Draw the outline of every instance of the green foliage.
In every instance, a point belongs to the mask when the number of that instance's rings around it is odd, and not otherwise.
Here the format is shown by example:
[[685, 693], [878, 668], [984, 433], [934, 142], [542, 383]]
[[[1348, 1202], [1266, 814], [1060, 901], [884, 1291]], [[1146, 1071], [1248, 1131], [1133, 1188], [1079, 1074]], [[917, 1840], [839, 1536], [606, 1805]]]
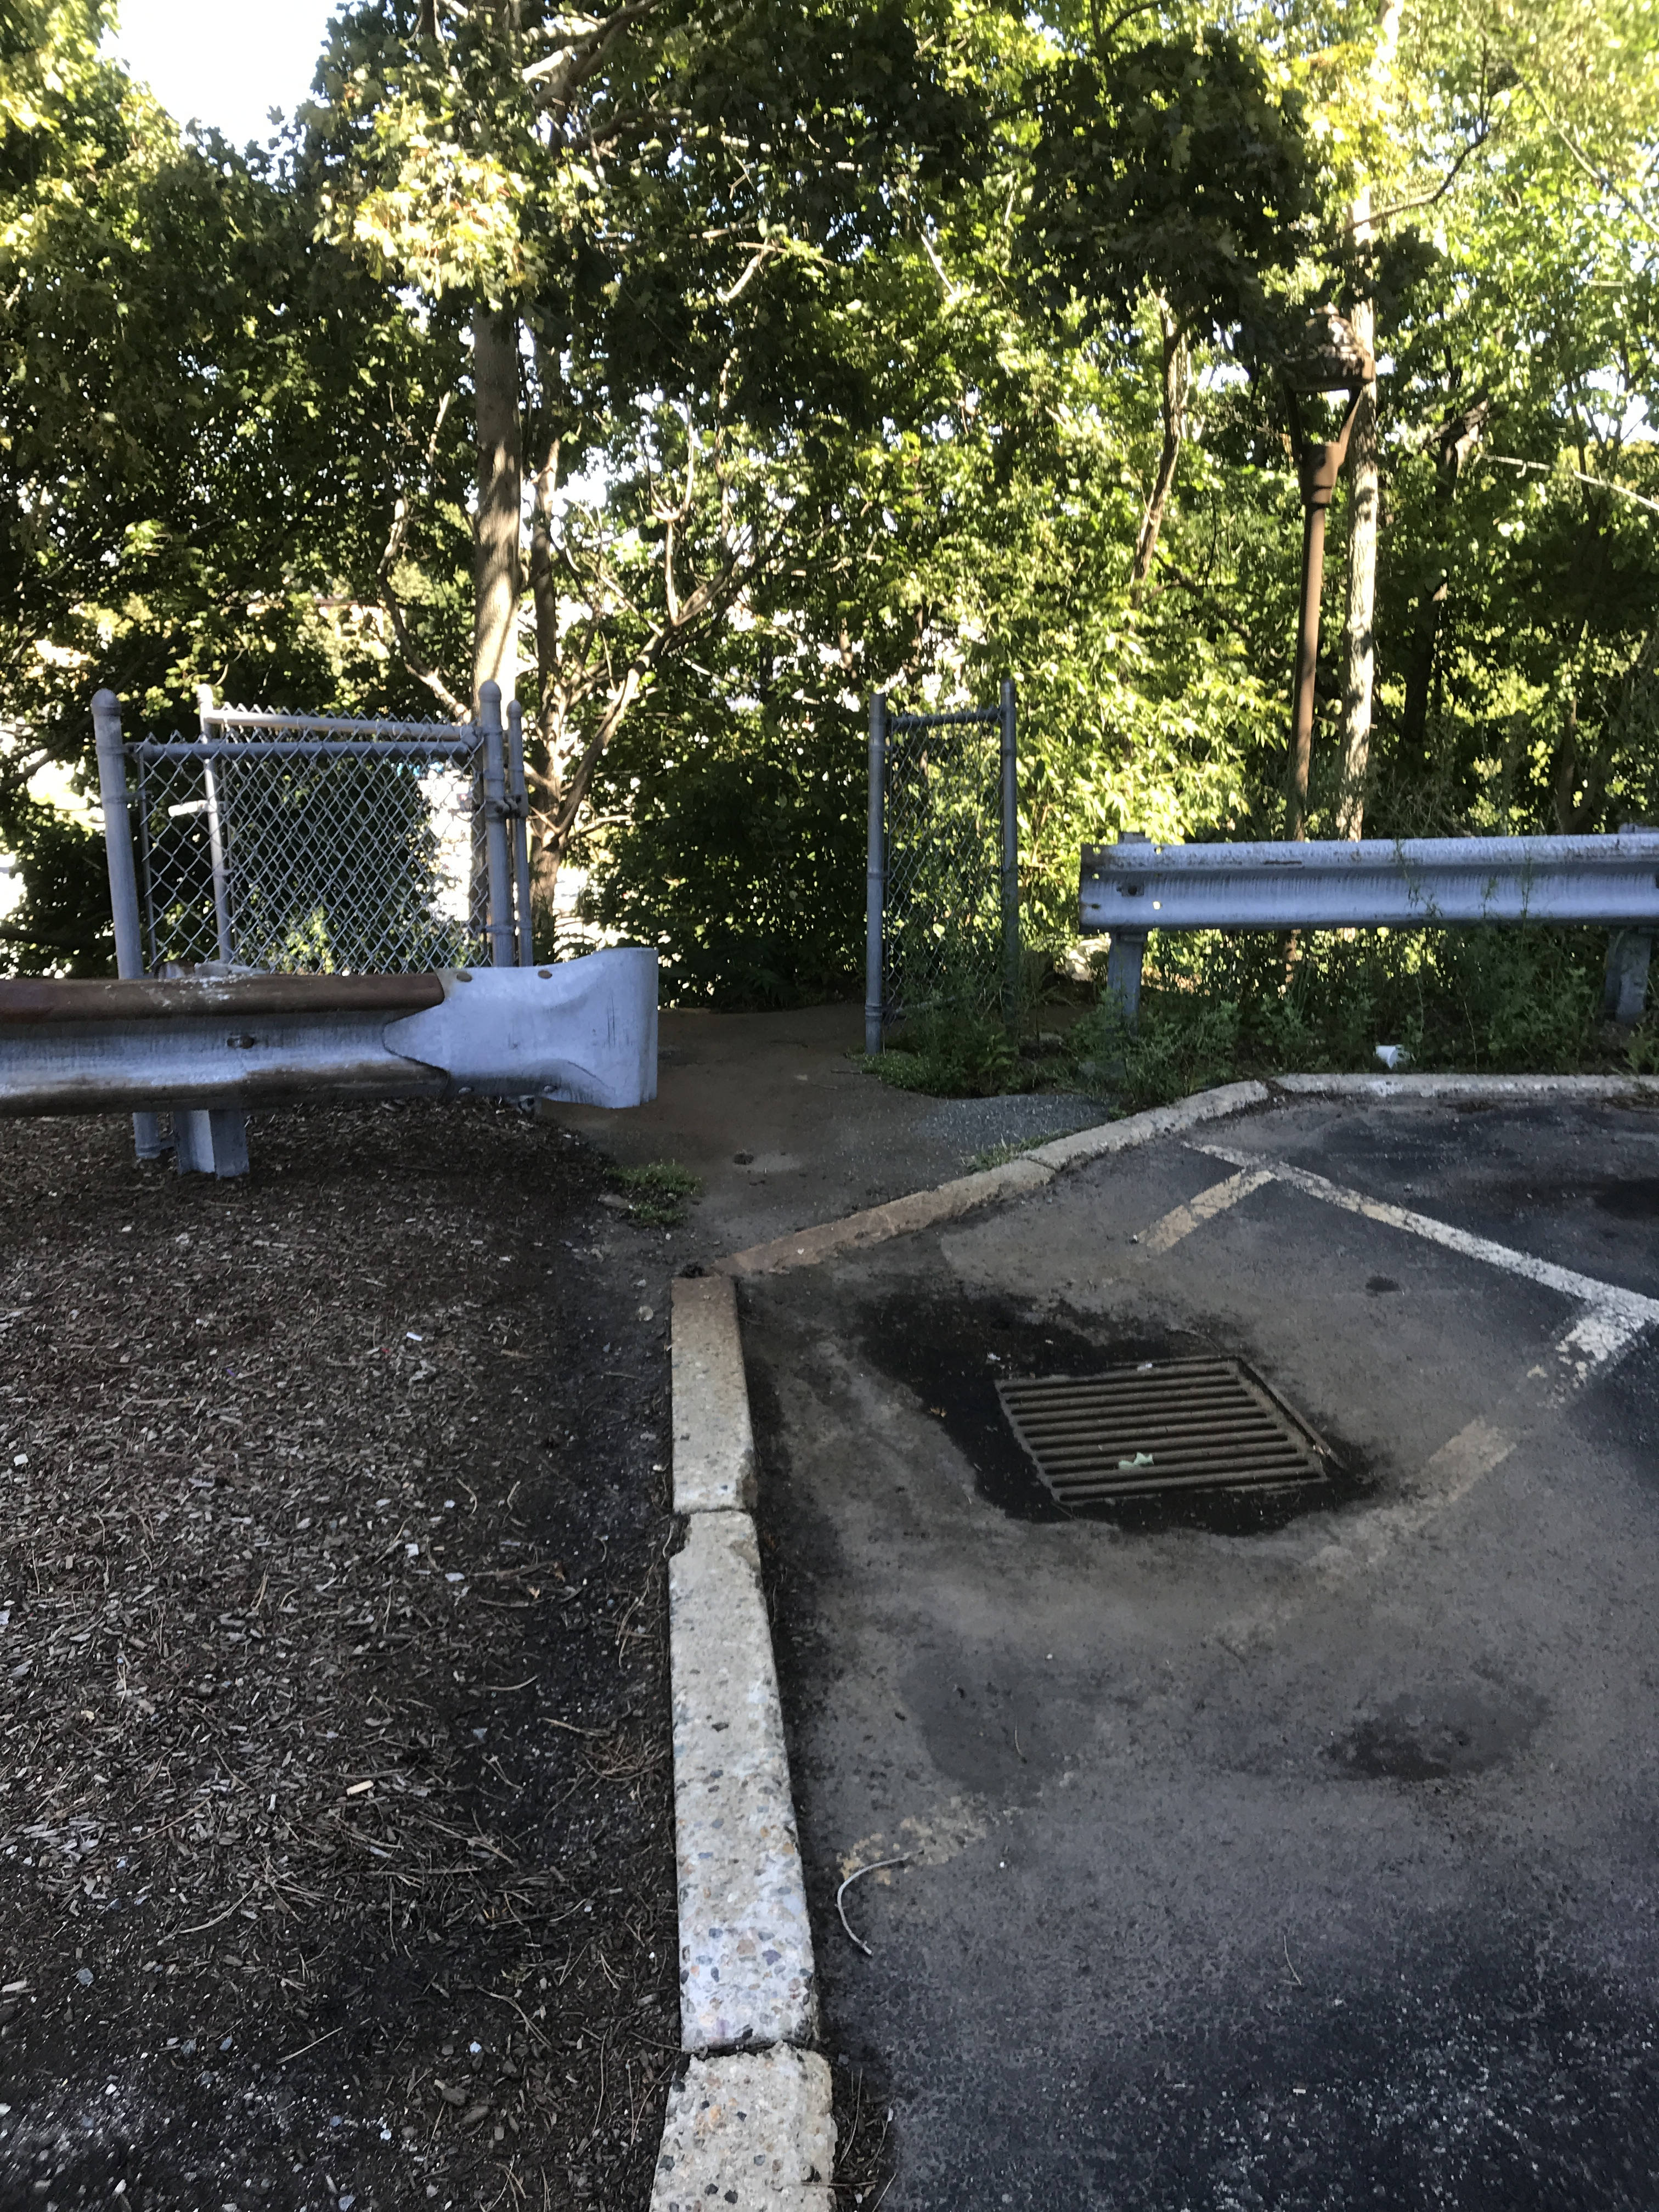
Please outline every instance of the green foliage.
[[1241, 339], [1247, 359], [1269, 343], [1275, 321], [1268, 289], [1271, 280], [1292, 276], [1309, 249], [1319, 179], [1298, 92], [1275, 83], [1262, 51], [1227, 31], [1206, 29], [1184, 38], [1152, 40], [1121, 55], [1066, 52], [1039, 76], [1032, 90], [1041, 133], [1032, 165], [1030, 208], [1021, 232], [1020, 256], [1056, 305], [1083, 301], [1086, 319], [1132, 323], [1135, 305], [1150, 289], [1188, 330]]
[[617, 1167], [610, 1170], [612, 1179], [629, 1195], [627, 1211], [629, 1218], [641, 1224], [670, 1227], [679, 1226], [684, 1219], [688, 1203], [695, 1200], [702, 1191], [700, 1178], [671, 1160], [630, 1167]]
[[[1057, 952], [1074, 937], [1078, 847], [1134, 828], [1166, 838], [1272, 836], [1279, 826], [1301, 521], [1291, 456], [1261, 362], [1283, 313], [1313, 295], [1376, 301], [1382, 482], [1376, 714], [1363, 793], [1371, 832], [1595, 830], [1659, 813], [1659, 37], [1641, 0], [1413, 0], [1396, 48], [1379, 44], [1380, 12], [1328, 1], [1097, 11], [1083, 0], [665, 0], [641, 11], [362, 0], [336, 15], [304, 125], [264, 157], [183, 134], [103, 53], [103, 0], [15, 0], [0, 27], [0, 833], [27, 886], [0, 961], [94, 965], [108, 953], [96, 847], [42, 806], [40, 767], [86, 762], [88, 694], [112, 683], [137, 720], [184, 720], [198, 679], [271, 703], [417, 711], [471, 651], [471, 302], [500, 298], [520, 318], [524, 448], [543, 483], [520, 643], [539, 807], [574, 831], [597, 915], [663, 948], [667, 991], [697, 1004], [789, 1004], [855, 985], [863, 913], [863, 703], [878, 685], [911, 707], [987, 702], [1007, 672], [1020, 684], [1022, 902], [1028, 948]], [[1518, 939], [1425, 955], [1310, 945], [1286, 993], [1273, 952], [1160, 951], [1139, 1054], [1153, 1052], [1166, 990], [1187, 1070], [1365, 1055], [1377, 1031], [1498, 1064], [1595, 1049], [1589, 933], [1504, 1013]], [[1342, 789], [1344, 491], [1331, 515], [1310, 828], [1331, 835]], [[1130, 568], [1155, 481], [1168, 493], [1155, 563], [1133, 592]], [[1178, 425], [1164, 418], [1170, 331], [1190, 341], [1192, 380]], [[1356, 249], [1351, 208], [1365, 191], [1374, 239]]]
[[1479, 928], [1418, 934], [1384, 932], [1309, 933], [1301, 939], [1287, 977], [1285, 941], [1270, 936], [1196, 937], [1173, 946], [1155, 938], [1156, 965], [1147, 965], [1137, 1030], [1126, 1035], [1115, 1002], [1105, 1000], [1068, 1040], [1081, 1074], [1110, 1082], [1128, 1107], [1156, 1104], [1228, 1081], [1286, 1072], [1376, 1071], [1378, 1043], [1402, 1046], [1417, 1070], [1453, 1072], [1566, 1071], [1600, 1060], [1604, 933]]
[[944, 1097], [986, 1097], [1024, 1091], [1038, 1087], [1038, 1072], [1020, 1054], [1018, 1043], [1001, 1023], [970, 1007], [944, 1006], [932, 1010], [905, 1025], [882, 1054], [865, 1056], [860, 1064], [889, 1086]]
[[590, 839], [600, 872], [592, 908], [598, 919], [661, 950], [664, 998], [676, 1003], [777, 1006], [819, 1002], [849, 990], [861, 971], [863, 916], [855, 890], [865, 862], [864, 742], [854, 716], [833, 700], [794, 705], [786, 720], [761, 706], [712, 713], [667, 686], [616, 749], [604, 787], [619, 800], [619, 819], [602, 821]]

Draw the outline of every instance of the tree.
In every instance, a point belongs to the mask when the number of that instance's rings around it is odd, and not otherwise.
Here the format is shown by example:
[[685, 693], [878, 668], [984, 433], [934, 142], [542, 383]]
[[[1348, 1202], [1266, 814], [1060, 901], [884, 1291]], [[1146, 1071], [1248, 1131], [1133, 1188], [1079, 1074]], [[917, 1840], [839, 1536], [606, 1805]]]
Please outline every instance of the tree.
[[1203, 29], [1191, 35], [1150, 40], [1121, 57], [1098, 48], [1063, 52], [1035, 82], [1040, 128], [1021, 253], [1050, 310], [1079, 301], [1086, 330], [1109, 320], [1132, 326], [1138, 305], [1149, 297], [1156, 308], [1161, 346], [1162, 448], [1134, 547], [1131, 588], [1138, 602], [1151, 574], [1183, 437], [1194, 340], [1218, 342], [1251, 362], [1270, 349], [1283, 319], [1273, 288], [1292, 276], [1309, 246], [1315, 167], [1302, 131], [1300, 96], [1274, 82], [1263, 55], [1231, 33]]
[[[537, 874], [544, 899], [586, 799], [598, 762], [665, 664], [684, 653], [752, 582], [784, 536], [799, 533], [807, 424], [797, 364], [811, 360], [817, 409], [859, 408], [862, 394], [835, 385], [838, 350], [825, 337], [863, 256], [895, 223], [894, 196], [951, 143], [972, 141], [969, 106], [939, 80], [900, 0], [726, 0], [701, 7], [636, 0], [579, 23], [550, 6], [475, 4], [431, 15], [383, 0], [356, 9], [337, 25], [308, 121], [311, 172], [329, 232], [438, 301], [468, 299], [478, 462], [473, 679], [510, 674], [523, 573], [520, 485], [526, 438], [534, 456], [529, 568], [537, 676], [533, 757]], [[455, 693], [428, 665], [424, 678], [444, 697]]]
[[27, 893], [22, 922], [40, 941], [8, 940], [9, 957], [29, 964], [61, 964], [83, 917], [105, 907], [96, 843], [28, 793], [42, 763], [82, 762], [89, 750], [88, 694], [107, 683], [143, 718], [191, 714], [199, 679], [279, 705], [385, 695], [389, 665], [371, 589], [396, 479], [434, 382], [453, 376], [453, 337], [410, 315], [387, 288], [310, 240], [310, 222], [282, 164], [251, 166], [215, 138], [189, 139], [100, 50], [109, 13], [100, 0], [27, 0], [9, 15], [0, 52], [0, 479], [9, 526], [0, 539], [0, 711], [10, 735], [0, 777], [0, 831], [21, 860]]

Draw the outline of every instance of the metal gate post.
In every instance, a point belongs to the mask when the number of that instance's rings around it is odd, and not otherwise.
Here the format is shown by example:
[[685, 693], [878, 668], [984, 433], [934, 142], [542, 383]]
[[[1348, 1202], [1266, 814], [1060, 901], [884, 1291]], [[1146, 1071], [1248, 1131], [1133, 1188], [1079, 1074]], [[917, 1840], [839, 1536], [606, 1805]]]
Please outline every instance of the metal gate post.
[[1000, 899], [1004, 975], [1003, 1012], [1005, 1025], [1012, 1031], [1018, 1030], [1021, 975], [1018, 876], [1017, 724], [1016, 687], [1012, 678], [1004, 678], [1000, 686], [1001, 810]]
[[532, 897], [528, 848], [528, 805], [522, 731], [522, 708], [516, 697], [509, 702], [507, 712], [509, 795], [512, 817], [512, 840], [518, 939], [518, 965], [526, 969], [534, 964]]
[[[229, 913], [227, 867], [216, 773], [211, 757], [204, 752], [203, 765], [212, 881], [219, 958], [228, 964], [234, 960]], [[204, 746], [209, 738], [213, 702], [211, 685], [204, 683], [197, 687], [200, 732]]]
[[[94, 695], [92, 706], [118, 977], [138, 979], [145, 974], [118, 696], [105, 688]], [[167, 1148], [161, 1137], [159, 1117], [155, 1112], [139, 1111], [132, 1115], [136, 1152], [139, 1158], [161, 1158]]]
[[488, 928], [492, 966], [500, 967], [515, 965], [507, 836], [504, 738], [501, 718], [500, 686], [489, 679], [480, 688], [480, 720], [483, 741], [484, 810], [488, 880]]
[[884, 800], [887, 721], [885, 693], [877, 692], [872, 697], [869, 708], [868, 766], [869, 781], [866, 886], [866, 986], [865, 1018], [865, 1046], [867, 1054], [879, 1053], [883, 1047], [883, 934], [885, 874]]

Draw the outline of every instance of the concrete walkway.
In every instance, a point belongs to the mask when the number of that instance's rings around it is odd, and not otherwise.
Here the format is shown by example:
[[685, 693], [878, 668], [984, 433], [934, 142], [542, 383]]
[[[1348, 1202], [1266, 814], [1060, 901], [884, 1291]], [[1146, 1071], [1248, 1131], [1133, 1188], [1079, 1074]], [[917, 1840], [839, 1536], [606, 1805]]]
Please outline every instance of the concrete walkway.
[[651, 1105], [622, 1113], [559, 1106], [556, 1117], [626, 1164], [672, 1158], [704, 1179], [704, 1197], [690, 1218], [695, 1244], [711, 1257], [958, 1176], [969, 1158], [999, 1145], [1062, 1133], [1106, 1118], [1106, 1106], [1085, 1097], [1046, 1095], [944, 1101], [893, 1090], [862, 1073], [850, 1055], [862, 1051], [863, 1008], [840, 1005], [785, 1013], [732, 1014], [670, 1011], [661, 1015], [659, 1098]]
[[[896, 2169], [885, 2212], [1002, 2206], [1188, 2212], [1453, 2205], [1461, 2212], [1576, 2212], [1659, 2203], [1659, 1112], [1635, 1104], [1288, 1104], [1155, 1142], [971, 1219], [740, 1287], [776, 1638], [830, 2056], [893, 2108]], [[999, 1413], [997, 1373], [1075, 1372], [1203, 1349], [1244, 1356], [1337, 1447], [1343, 1472], [1323, 1487], [1064, 1517], [1040, 1486]], [[854, 1869], [902, 1854], [847, 1896], [859, 1951], [837, 1921], [836, 1887]]]

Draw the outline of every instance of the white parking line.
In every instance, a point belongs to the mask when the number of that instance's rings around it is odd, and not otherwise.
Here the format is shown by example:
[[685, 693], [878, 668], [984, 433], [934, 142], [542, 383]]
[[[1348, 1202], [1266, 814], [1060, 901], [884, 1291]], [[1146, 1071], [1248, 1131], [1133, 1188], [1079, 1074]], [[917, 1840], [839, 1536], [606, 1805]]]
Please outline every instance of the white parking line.
[[1621, 1355], [1645, 1329], [1659, 1322], [1659, 1301], [1578, 1273], [1424, 1215], [1337, 1184], [1308, 1170], [1234, 1148], [1204, 1143], [1192, 1149], [1283, 1183], [1340, 1208], [1538, 1284], [1583, 1304], [1589, 1309], [1555, 1347], [1557, 1357], [1569, 1372], [1563, 1379], [1573, 1388]]
[[1258, 1170], [1234, 1176], [1201, 1192], [1188, 1203], [1175, 1207], [1141, 1234], [1139, 1242], [1144, 1257], [1164, 1253], [1204, 1223], [1228, 1209], [1273, 1178], [1267, 1170]]

